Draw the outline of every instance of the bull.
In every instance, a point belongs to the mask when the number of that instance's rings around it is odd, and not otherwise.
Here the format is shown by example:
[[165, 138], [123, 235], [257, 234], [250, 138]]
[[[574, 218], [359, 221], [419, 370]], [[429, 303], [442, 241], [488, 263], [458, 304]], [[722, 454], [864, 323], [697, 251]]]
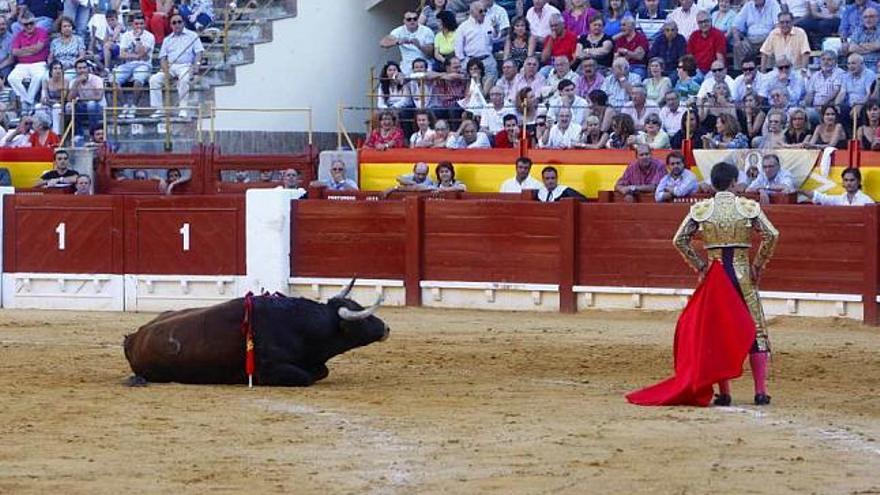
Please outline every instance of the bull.
[[[328, 300], [326, 304], [303, 298], [276, 296], [257, 296], [252, 298], [251, 320], [256, 364], [254, 382], [261, 385], [282, 386], [309, 386], [328, 376], [327, 360], [352, 349], [387, 339], [390, 328], [374, 314], [382, 300], [381, 296], [372, 306], [365, 308], [347, 297], [353, 285], [354, 279], [340, 293]], [[124, 352], [134, 374], [129, 380], [129, 385], [144, 385], [148, 382], [175, 382], [191, 384], [247, 384], [245, 340], [242, 329], [246, 303], [244, 298], [239, 298], [209, 307], [165, 312], [124, 338]]]

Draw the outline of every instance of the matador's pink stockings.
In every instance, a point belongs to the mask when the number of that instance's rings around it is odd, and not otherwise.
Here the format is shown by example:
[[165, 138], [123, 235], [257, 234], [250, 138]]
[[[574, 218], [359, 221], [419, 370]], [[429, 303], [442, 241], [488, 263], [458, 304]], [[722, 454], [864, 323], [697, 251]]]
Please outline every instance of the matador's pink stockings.
[[750, 363], [754, 380], [755, 394], [767, 395], [767, 379], [769, 364], [769, 352], [754, 352], [749, 355]]

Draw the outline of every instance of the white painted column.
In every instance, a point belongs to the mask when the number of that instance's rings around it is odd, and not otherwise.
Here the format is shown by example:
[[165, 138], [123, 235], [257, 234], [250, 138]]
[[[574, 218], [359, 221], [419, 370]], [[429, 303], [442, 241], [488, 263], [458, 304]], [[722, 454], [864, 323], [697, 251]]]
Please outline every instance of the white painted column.
[[[5, 219], [3, 213], [4, 200], [6, 195], [11, 195], [15, 193], [15, 188], [10, 186], [0, 186], [0, 235], [2, 235]], [[0, 280], [2, 280], [2, 274], [5, 273], [5, 266], [3, 262], [3, 250], [0, 246]], [[0, 282], [0, 303], [3, 299], [2, 287], [4, 285]]]
[[258, 293], [262, 291], [288, 293], [288, 282], [290, 275], [290, 248], [291, 238], [290, 225], [291, 215], [290, 202], [297, 197], [296, 190], [278, 189], [248, 189], [246, 195], [246, 276], [243, 290]]

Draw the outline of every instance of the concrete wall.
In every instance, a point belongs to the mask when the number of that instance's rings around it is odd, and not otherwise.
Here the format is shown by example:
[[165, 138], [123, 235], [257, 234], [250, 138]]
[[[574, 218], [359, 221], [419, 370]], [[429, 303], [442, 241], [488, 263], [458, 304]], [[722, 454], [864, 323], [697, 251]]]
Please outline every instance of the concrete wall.
[[[346, 105], [368, 107], [366, 96], [370, 66], [380, 66], [388, 59], [400, 59], [397, 50], [384, 50], [377, 45], [380, 38], [402, 23], [403, 12], [414, 2], [403, 0], [387, 0], [367, 9], [363, 0], [299, 0], [297, 17], [275, 21], [273, 27], [273, 42], [255, 46], [255, 63], [237, 67], [235, 86], [216, 88], [216, 107], [276, 108], [312, 106], [315, 131], [335, 132], [337, 125], [337, 105], [341, 102]], [[305, 131], [307, 127], [305, 117], [289, 114], [245, 113], [220, 113], [216, 123], [217, 130]], [[362, 132], [367, 112], [346, 112], [345, 126], [352, 132]]]

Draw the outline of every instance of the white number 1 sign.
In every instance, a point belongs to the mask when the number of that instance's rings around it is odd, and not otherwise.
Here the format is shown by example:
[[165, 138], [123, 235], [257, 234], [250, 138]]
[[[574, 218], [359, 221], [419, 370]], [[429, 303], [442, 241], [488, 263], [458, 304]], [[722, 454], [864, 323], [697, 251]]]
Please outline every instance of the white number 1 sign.
[[63, 251], [66, 247], [66, 225], [63, 221], [57, 225], [55, 231], [57, 235], [58, 250]]
[[182, 227], [179, 231], [182, 237], [182, 245], [183, 251], [190, 251], [190, 223], [184, 223]]

